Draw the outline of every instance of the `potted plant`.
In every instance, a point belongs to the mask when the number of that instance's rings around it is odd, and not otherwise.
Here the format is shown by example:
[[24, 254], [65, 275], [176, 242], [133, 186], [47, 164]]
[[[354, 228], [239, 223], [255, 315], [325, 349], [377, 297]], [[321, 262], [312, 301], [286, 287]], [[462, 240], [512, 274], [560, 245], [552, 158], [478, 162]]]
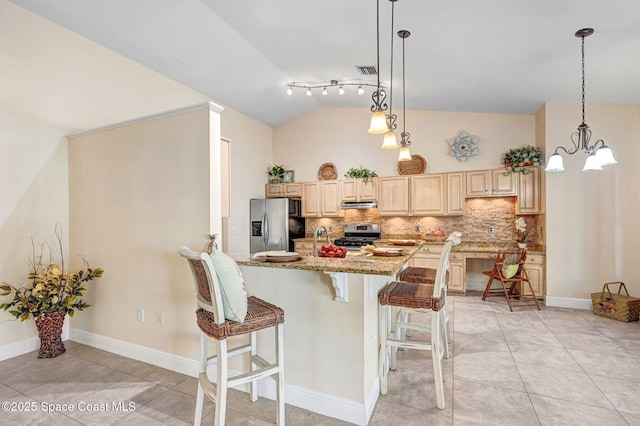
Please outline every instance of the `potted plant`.
[[528, 239], [529, 233], [527, 230], [527, 225], [523, 217], [519, 217], [515, 220], [516, 236], [517, 234], [516, 240], [520, 248], [527, 248], [527, 243], [532, 242]]
[[518, 173], [529, 174], [530, 170], [526, 166], [539, 166], [543, 164], [545, 160], [540, 148], [528, 145], [520, 148], [511, 149], [504, 154], [503, 163], [507, 170], [506, 169], [505, 176], [513, 172]]
[[78, 272], [70, 273], [65, 269], [64, 254], [60, 230], [56, 225], [57, 242], [54, 255], [52, 246], [47, 244], [49, 251], [48, 262], [43, 261], [44, 243], [40, 243], [40, 253], [36, 256], [36, 248], [32, 241], [33, 250], [29, 262], [30, 271], [28, 275], [30, 283], [23, 287], [17, 287], [3, 282], [0, 286], [0, 296], [11, 296], [10, 302], [0, 304], [0, 308], [24, 322], [34, 318], [41, 342], [38, 358], [50, 358], [65, 352], [65, 347], [61, 339], [62, 327], [66, 314], [73, 318], [75, 310], [81, 311], [89, 307], [82, 299], [85, 289], [84, 284], [102, 276], [103, 270], [99, 268], [91, 268], [87, 260], [83, 259], [84, 265]]
[[284, 165], [279, 165], [275, 164], [268, 168], [268, 173], [270, 177], [271, 175], [270, 182], [271, 183], [280, 183], [283, 175], [285, 171]]
[[360, 166], [359, 168], [351, 168], [346, 172], [344, 176], [348, 178], [362, 178], [364, 182], [367, 182], [369, 178], [379, 176], [376, 172]]

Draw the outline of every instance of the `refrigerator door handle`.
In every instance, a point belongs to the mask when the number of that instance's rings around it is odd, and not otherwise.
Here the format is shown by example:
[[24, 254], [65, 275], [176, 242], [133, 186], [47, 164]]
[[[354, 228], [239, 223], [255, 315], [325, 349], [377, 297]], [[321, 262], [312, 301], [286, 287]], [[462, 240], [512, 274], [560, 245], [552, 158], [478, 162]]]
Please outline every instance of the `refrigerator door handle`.
[[269, 230], [269, 223], [268, 216], [265, 214], [263, 217], [263, 238], [265, 249], [266, 250], [268, 250]]

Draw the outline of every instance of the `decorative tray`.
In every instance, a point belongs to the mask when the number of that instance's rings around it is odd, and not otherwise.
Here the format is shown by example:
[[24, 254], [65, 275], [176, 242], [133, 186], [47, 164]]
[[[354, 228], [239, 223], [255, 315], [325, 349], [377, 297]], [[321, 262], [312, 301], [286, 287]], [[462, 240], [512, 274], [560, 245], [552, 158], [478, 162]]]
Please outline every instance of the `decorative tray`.
[[413, 246], [417, 244], [416, 240], [406, 239], [392, 239], [388, 241], [390, 244], [398, 246]]
[[377, 256], [384, 256], [388, 257], [399, 256], [403, 256], [404, 254], [404, 250], [400, 248], [376, 248], [376, 249], [372, 251], [372, 255]]
[[397, 170], [400, 175], [406, 175], [423, 174], [426, 169], [427, 163], [424, 157], [413, 153], [411, 160], [401, 161], [397, 161]]
[[337, 169], [333, 163], [325, 163], [320, 166], [318, 171], [317, 176], [319, 180], [337, 180]]
[[296, 252], [282, 252], [280, 253], [270, 253], [266, 255], [265, 260], [269, 262], [290, 262], [300, 260], [301, 256]]

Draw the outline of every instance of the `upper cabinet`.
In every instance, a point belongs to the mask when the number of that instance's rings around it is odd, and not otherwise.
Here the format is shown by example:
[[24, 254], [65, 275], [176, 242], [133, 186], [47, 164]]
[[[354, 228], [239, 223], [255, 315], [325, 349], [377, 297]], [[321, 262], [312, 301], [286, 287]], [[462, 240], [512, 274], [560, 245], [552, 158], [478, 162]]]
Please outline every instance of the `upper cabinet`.
[[517, 177], [515, 173], [511, 173], [505, 176], [505, 169], [499, 169], [495, 170], [486, 170], [466, 172], [466, 197], [485, 197], [508, 196], [513, 196], [517, 195]]
[[302, 183], [281, 183], [279, 184], [265, 184], [265, 196], [268, 198], [286, 197], [293, 198], [300, 198], [302, 195]]
[[410, 214], [415, 215], [445, 215], [445, 176], [442, 174], [430, 174], [428, 175], [414, 175], [410, 177]]
[[463, 215], [464, 211], [465, 182], [464, 173], [445, 173], [443, 174], [432, 174], [379, 178], [378, 215], [383, 216], [413, 215], [423, 216]]
[[530, 173], [526, 174], [519, 174], [518, 183], [518, 198], [516, 206], [516, 214], [536, 214], [543, 213], [542, 196], [541, 170], [538, 166], [533, 168], [529, 168]]
[[352, 201], [356, 202], [365, 201], [377, 201], [378, 178], [370, 178], [365, 183], [363, 179], [350, 179], [339, 181], [341, 197], [341, 201]]
[[409, 176], [396, 176], [392, 177], [382, 177], [378, 178], [378, 214], [381, 216], [403, 216], [409, 214]]
[[302, 216], [307, 217], [337, 217], [341, 215], [340, 204], [340, 189], [338, 181], [323, 181], [325, 182], [302, 183]]

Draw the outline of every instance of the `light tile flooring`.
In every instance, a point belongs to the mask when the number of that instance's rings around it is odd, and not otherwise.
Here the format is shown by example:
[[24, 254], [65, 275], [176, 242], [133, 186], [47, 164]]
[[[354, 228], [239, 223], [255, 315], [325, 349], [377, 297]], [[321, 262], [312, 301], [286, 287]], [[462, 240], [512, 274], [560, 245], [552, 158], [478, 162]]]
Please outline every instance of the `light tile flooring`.
[[[549, 308], [539, 311], [526, 307], [509, 312], [504, 302], [496, 299], [483, 303], [478, 296], [454, 297], [449, 299], [453, 332], [453, 357], [445, 362], [446, 409], [436, 409], [432, 380], [431, 362], [426, 352], [406, 350], [398, 353], [398, 370], [390, 373], [389, 394], [379, 398], [370, 425], [640, 425], [640, 322], [625, 323], [595, 316], [591, 311]], [[196, 379], [73, 342], [66, 341], [67, 353], [53, 359], [37, 359], [37, 351], [0, 362], [0, 402], [35, 403], [36, 411], [0, 412], [0, 425], [46, 424], [51, 425], [119, 425], [192, 424], [195, 401]], [[275, 403], [261, 398], [253, 405], [245, 393], [234, 391], [230, 393], [227, 425], [262, 425], [275, 422]], [[287, 405], [286, 422], [290, 425], [341, 425], [345, 423]], [[131, 401], [135, 403], [135, 411], [117, 411], [111, 404], [115, 401]], [[74, 412], [60, 405], [48, 413], [44, 413], [42, 402], [50, 404], [73, 404]], [[212, 424], [213, 403], [205, 404], [204, 424]], [[106, 403], [109, 411], [100, 411], [101, 405]]]

